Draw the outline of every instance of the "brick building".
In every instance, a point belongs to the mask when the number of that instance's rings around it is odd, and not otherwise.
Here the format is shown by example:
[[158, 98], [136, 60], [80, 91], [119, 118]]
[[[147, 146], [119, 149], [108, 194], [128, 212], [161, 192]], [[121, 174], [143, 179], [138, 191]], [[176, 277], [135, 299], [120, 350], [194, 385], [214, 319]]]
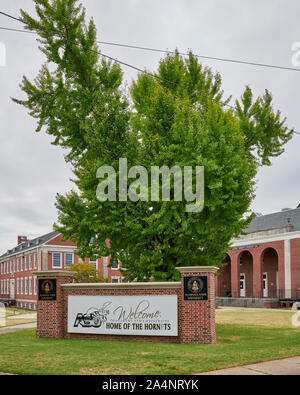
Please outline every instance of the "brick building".
[[[26, 236], [18, 236], [17, 246], [9, 250], [0, 257], [0, 302], [8, 302], [12, 303], [18, 307], [32, 310], [36, 310], [37, 296], [37, 282], [36, 277], [33, 273], [38, 271], [59, 270], [66, 270], [74, 263], [79, 263], [79, 258], [74, 252], [76, 248], [76, 244], [70, 241], [62, 241], [62, 235], [57, 232], [51, 232], [47, 234], [31, 240], [28, 240]], [[100, 276], [106, 278], [111, 282], [122, 282], [122, 277], [119, 268], [119, 262], [113, 262], [111, 267], [107, 267], [110, 263], [110, 257], [102, 257], [99, 259], [86, 259], [83, 261], [94, 263]]]
[[222, 298], [248, 298], [282, 300], [296, 300], [300, 299], [300, 207], [294, 209], [284, 209], [280, 212], [274, 213], [267, 215], [257, 215], [246, 230], [249, 233], [236, 239], [232, 240], [232, 249], [228, 252], [225, 260], [226, 266], [220, 270], [220, 274], [217, 279], [216, 290], [217, 297]]
[[[246, 300], [252, 300], [253, 307], [259, 307], [259, 299], [262, 307], [266, 305], [264, 301], [292, 300], [300, 300], [300, 206], [296, 209], [284, 209], [280, 212], [262, 216], [256, 216], [247, 230], [248, 234], [232, 240], [232, 248], [227, 254], [225, 261], [226, 265], [220, 269], [216, 282], [216, 289], [217, 303], [234, 305], [234, 299], [238, 299], [245, 306]], [[65, 270], [73, 263], [79, 262], [79, 257], [75, 254], [76, 244], [70, 241], [62, 241], [62, 235], [56, 232], [52, 232], [29, 241], [27, 237], [19, 236], [17, 246], [0, 256], [0, 301], [7, 301], [14, 302], [19, 308], [35, 309], [37, 298], [37, 285], [34, 271]], [[110, 268], [110, 257], [102, 257], [96, 260], [90, 259], [84, 259], [86, 263], [91, 262], [95, 264], [100, 276], [106, 278], [111, 282], [122, 283], [122, 276], [119, 270], [119, 262], [114, 262]]]

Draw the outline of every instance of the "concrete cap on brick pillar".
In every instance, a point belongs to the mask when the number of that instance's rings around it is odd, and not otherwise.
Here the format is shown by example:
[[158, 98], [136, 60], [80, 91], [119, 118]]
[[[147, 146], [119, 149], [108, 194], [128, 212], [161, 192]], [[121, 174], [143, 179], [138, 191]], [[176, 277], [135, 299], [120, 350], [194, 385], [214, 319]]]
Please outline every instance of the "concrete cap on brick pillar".
[[56, 270], [48, 271], [40, 271], [34, 272], [32, 273], [38, 277], [67, 277], [69, 276], [74, 278], [75, 272], [70, 271]]
[[181, 273], [191, 273], [196, 272], [194, 273], [203, 272], [209, 272], [214, 273], [218, 271], [219, 269], [218, 267], [212, 266], [188, 266], [184, 267], [176, 267], [177, 270]]

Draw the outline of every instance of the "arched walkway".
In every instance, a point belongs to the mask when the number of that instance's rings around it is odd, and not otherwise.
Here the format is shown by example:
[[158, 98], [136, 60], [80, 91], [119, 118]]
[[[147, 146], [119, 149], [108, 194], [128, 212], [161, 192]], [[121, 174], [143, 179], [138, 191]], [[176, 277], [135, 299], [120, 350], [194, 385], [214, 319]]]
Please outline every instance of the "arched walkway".
[[221, 297], [230, 297], [231, 295], [231, 261], [229, 256], [227, 253], [226, 257], [222, 263], [222, 268], [221, 266], [220, 273], [217, 278], [217, 287], [216, 292], [217, 290], [217, 295]]
[[278, 292], [278, 255], [275, 249], [271, 248], [268, 248], [262, 252], [262, 264], [263, 286], [263, 297], [274, 298], [279, 297]]
[[253, 297], [253, 258], [252, 254], [248, 251], [243, 251], [239, 256], [238, 260], [239, 264], [239, 269], [240, 275], [239, 273], [240, 285], [240, 297]]

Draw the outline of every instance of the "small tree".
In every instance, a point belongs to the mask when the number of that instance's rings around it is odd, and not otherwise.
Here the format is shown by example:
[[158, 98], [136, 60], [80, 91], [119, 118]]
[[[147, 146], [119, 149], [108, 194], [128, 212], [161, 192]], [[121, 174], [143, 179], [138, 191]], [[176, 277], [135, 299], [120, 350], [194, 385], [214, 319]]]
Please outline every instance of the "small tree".
[[82, 262], [83, 263], [78, 263], [71, 265], [71, 267], [67, 270], [75, 272], [75, 277], [74, 275], [75, 282], [80, 283], [99, 283], [108, 282], [108, 280], [103, 278], [104, 277], [99, 276], [94, 264], [90, 263], [86, 263]]

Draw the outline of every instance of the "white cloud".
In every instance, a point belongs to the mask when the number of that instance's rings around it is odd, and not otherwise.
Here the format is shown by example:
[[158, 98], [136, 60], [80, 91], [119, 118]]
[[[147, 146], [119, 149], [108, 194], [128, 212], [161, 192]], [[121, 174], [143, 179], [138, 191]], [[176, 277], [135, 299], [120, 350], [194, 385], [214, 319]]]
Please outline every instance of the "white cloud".
[[[88, 15], [93, 17], [97, 27], [99, 40], [125, 43], [173, 50], [177, 46], [182, 52], [190, 49], [199, 54], [277, 64], [292, 67], [291, 43], [300, 40], [298, 15], [300, 6], [297, 0], [286, 2], [279, 0], [254, 2], [250, 0], [214, 0], [210, 1], [186, 0], [109, 0], [82, 0]], [[22, 107], [11, 102], [10, 97], [22, 96], [18, 85], [24, 74], [31, 79], [35, 77], [44, 59], [38, 48], [34, 35], [0, 31], [0, 40], [6, 47], [6, 67], [0, 67], [0, 253], [15, 245], [17, 234], [24, 234], [32, 237], [49, 232], [56, 217], [54, 205], [56, 192], [63, 193], [71, 188], [71, 172], [63, 157], [64, 151], [50, 144], [51, 139], [42, 133], [35, 134], [35, 122]], [[300, 130], [300, 117], [298, 106], [300, 94], [298, 90], [300, 73], [276, 70], [210, 61], [204, 61], [207, 65], [221, 72], [226, 95], [233, 94], [233, 98], [239, 97], [248, 83], [256, 94], [262, 94], [266, 88], [272, 91], [276, 105], [288, 119], [288, 125]], [[258, 175], [257, 195], [253, 205], [253, 210], [265, 213], [279, 210], [283, 207], [296, 207], [300, 201], [300, 186], [298, 180], [300, 136], [295, 136], [287, 146], [285, 154], [273, 160], [273, 167], [261, 169]], [[154, 71], [161, 55], [150, 52], [100, 45], [101, 50], [109, 55], [142, 68]], [[30, 0], [12, 0], [2, 5], [3, 10], [18, 17], [20, 7], [32, 12], [34, 3]], [[21, 24], [0, 16], [0, 25], [20, 28]], [[125, 77], [129, 82], [136, 77], [137, 72], [124, 67]]]

